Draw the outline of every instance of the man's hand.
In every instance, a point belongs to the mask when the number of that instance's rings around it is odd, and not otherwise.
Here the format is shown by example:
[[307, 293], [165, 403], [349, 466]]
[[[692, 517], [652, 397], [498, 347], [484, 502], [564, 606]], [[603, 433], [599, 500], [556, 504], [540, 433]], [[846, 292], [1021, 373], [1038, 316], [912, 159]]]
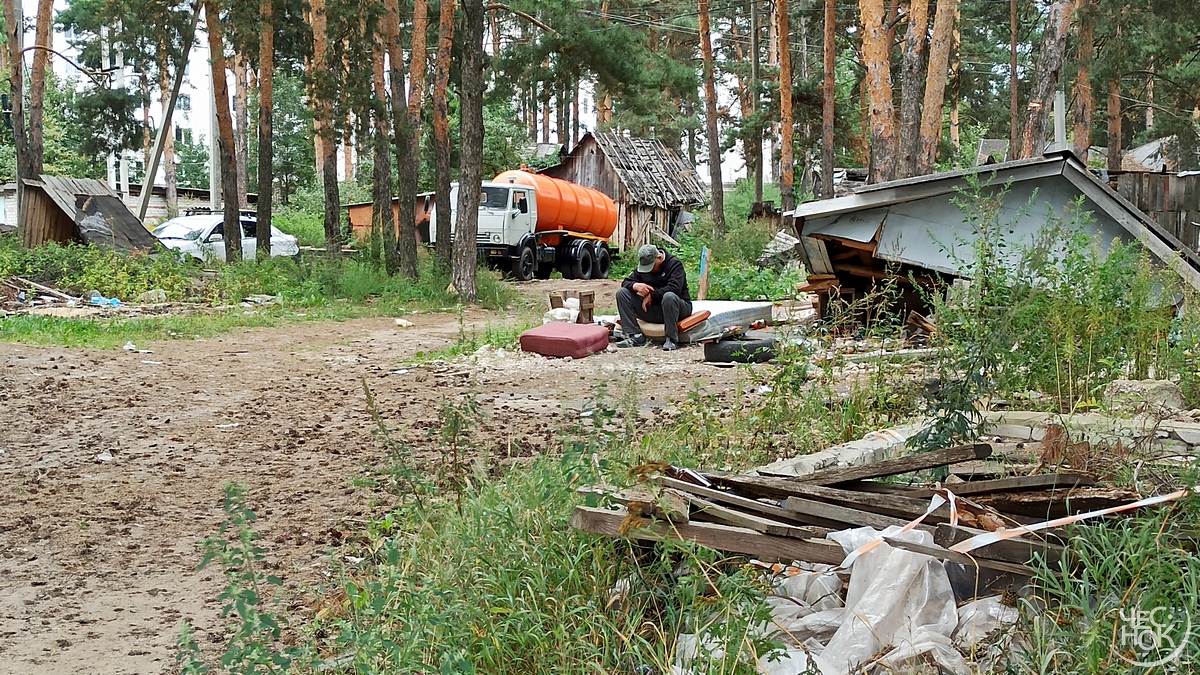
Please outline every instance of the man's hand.
[[648, 311], [652, 298], [648, 293], [644, 298], [642, 306], [644, 312]]
[[632, 290], [639, 295], [648, 298], [654, 289], [647, 284], [639, 282], [632, 285]]

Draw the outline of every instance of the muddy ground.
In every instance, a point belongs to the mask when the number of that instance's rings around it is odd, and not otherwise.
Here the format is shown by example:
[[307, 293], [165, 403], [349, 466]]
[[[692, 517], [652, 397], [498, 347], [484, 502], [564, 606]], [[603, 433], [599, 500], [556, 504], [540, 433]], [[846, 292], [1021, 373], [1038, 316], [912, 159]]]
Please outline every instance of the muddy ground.
[[[354, 481], [386, 460], [366, 408], [362, 381], [367, 382], [387, 423], [420, 454], [433, 455], [440, 401], [473, 394], [486, 414], [485, 435], [494, 441], [488, 462], [514, 462], [545, 449], [554, 424], [590, 400], [601, 381], [617, 396], [635, 380], [641, 407], [649, 413], [698, 385], [713, 392], [731, 387], [739, 372], [704, 365], [698, 346], [669, 353], [649, 349], [613, 351], [577, 361], [548, 360], [525, 354], [490, 355], [451, 364], [406, 365], [414, 355], [454, 344], [461, 330], [457, 316], [448, 313], [408, 315], [414, 327], [398, 328], [391, 317], [335, 323], [293, 323], [278, 328], [241, 331], [218, 338], [137, 345], [152, 354], [0, 344], [0, 673], [171, 673], [180, 626], [185, 619], [196, 627], [198, 640], [211, 654], [224, 640], [219, 619], [222, 576], [216, 567], [198, 571], [201, 541], [219, 527], [224, 486], [233, 481], [247, 486], [272, 573], [284, 578], [294, 619], [309, 611], [302, 600], [327, 580], [333, 566], [328, 552], [344, 530], [388, 511], [388, 494]], [[473, 310], [464, 315], [467, 330], [531, 320], [532, 312], [506, 314]], [[544, 303], [545, 291], [574, 286], [560, 280], [519, 285], [532, 302]], [[616, 282], [593, 282], [599, 307], [612, 307]]]

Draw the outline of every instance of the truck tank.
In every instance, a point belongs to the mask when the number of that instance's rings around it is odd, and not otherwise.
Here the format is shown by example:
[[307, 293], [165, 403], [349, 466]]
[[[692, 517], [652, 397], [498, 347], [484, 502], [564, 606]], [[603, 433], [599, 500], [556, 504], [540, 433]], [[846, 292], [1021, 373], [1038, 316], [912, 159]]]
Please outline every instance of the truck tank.
[[609, 197], [594, 189], [588, 188], [563, 180], [519, 170], [510, 170], [498, 174], [493, 182], [533, 186], [536, 190], [538, 216], [535, 231], [566, 230], [607, 239], [611, 237], [617, 226], [617, 207]]

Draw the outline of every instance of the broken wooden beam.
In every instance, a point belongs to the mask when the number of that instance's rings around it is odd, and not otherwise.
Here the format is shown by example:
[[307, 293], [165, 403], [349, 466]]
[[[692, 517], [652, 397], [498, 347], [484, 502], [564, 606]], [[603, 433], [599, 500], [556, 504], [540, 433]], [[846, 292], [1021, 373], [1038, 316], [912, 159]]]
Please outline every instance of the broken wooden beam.
[[1080, 473], [1059, 472], [1059, 473], [1025, 476], [947, 484], [947, 488], [957, 495], [974, 495], [1051, 488], [1060, 489], [1095, 485], [1096, 481], [1092, 476]]
[[[1052, 565], [1056, 565], [1063, 554], [1064, 548], [1061, 544], [1061, 540], [1051, 535], [1050, 539], [1020, 538], [998, 541], [976, 549], [972, 553], [974, 557], [1024, 564], [1034, 559], [1035, 555], [1040, 555]], [[934, 531], [934, 540], [937, 545], [948, 549], [957, 544], [985, 532], [977, 529], [940, 523]]]
[[692, 519], [707, 518], [724, 524], [753, 530], [767, 534], [798, 539], [823, 538], [830, 530], [826, 528], [807, 526], [800, 526], [781, 522], [716, 504], [701, 497], [693, 495], [688, 495], [692, 510]]
[[676, 540], [692, 541], [712, 549], [773, 559], [838, 565], [845, 559], [845, 553], [841, 546], [830, 541], [793, 539], [765, 534], [744, 528], [708, 523], [692, 522], [685, 524], [673, 524], [649, 521], [622, 534], [621, 527], [629, 513], [623, 510], [610, 510], [580, 506], [575, 509], [570, 523], [572, 528], [589, 533], [647, 541]]
[[[816, 525], [838, 527], [842, 525], [861, 527], [867, 526], [882, 529], [892, 526], [903, 527], [909, 524], [906, 520], [819, 501], [793, 497], [788, 497], [784, 504], [784, 508], [798, 514], [798, 518], [811, 522]], [[932, 532], [934, 528], [929, 525], [917, 525], [917, 528]]]
[[958, 563], [969, 566], [986, 568], [1028, 577], [1034, 576], [1035, 572], [1032, 568], [1025, 565], [994, 560], [978, 557], [956, 552], [937, 546], [928, 546], [889, 536], [884, 536], [883, 541], [893, 547], [933, 557], [942, 560]]
[[788, 521], [796, 521], [796, 515], [788, 511], [777, 504], [768, 504], [760, 501], [713, 488], [704, 487], [662, 476], [661, 481], [663, 485], [681, 491], [700, 496], [717, 502], [734, 506], [760, 514]]
[[828, 469], [797, 477], [792, 480], [821, 485], [833, 485], [855, 480], [884, 477], [943, 466], [960, 462], [988, 458], [993, 451], [989, 444], [973, 444], [954, 447], [949, 449], [924, 452], [862, 465]]

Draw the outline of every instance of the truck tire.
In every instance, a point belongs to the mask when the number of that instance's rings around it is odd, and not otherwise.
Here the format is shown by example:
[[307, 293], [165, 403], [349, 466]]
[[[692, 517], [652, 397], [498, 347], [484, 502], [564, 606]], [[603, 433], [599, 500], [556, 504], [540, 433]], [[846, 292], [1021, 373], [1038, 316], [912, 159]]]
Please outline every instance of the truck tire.
[[595, 268], [595, 259], [592, 246], [585, 244], [575, 247], [575, 256], [573, 260], [573, 264], [574, 268], [573, 272], [576, 279], [591, 279]]
[[519, 281], [528, 281], [533, 278], [534, 272], [536, 265], [536, 255], [533, 247], [526, 245], [521, 247], [518, 258], [512, 262], [511, 272], [513, 277]]
[[750, 339], [735, 339], [704, 343], [704, 360], [708, 362], [723, 363], [763, 363], [774, 359], [776, 355], [774, 338], [769, 336], [751, 336]]
[[602, 244], [596, 247], [592, 278], [595, 279], [604, 279], [608, 278], [611, 268], [611, 254], [606, 245]]

